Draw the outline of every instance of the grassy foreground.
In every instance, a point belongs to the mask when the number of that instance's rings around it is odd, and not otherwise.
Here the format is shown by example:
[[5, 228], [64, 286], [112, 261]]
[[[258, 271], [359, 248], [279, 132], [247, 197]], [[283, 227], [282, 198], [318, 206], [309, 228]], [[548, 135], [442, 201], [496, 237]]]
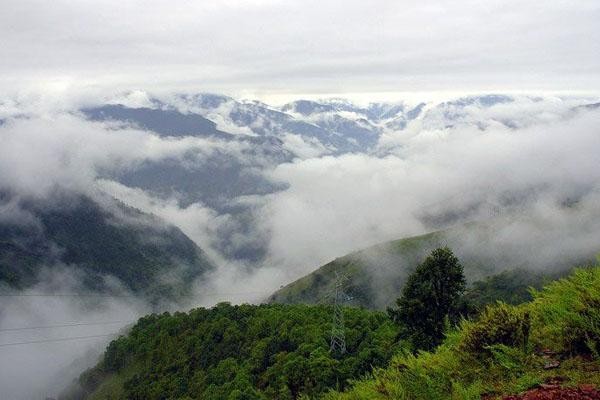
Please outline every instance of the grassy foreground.
[[394, 356], [388, 367], [376, 370], [366, 379], [355, 381], [347, 392], [331, 392], [324, 397], [329, 400], [385, 399], [479, 399], [484, 395], [489, 398], [521, 392], [553, 378], [559, 378], [566, 387], [581, 384], [600, 384], [600, 265], [592, 268], [577, 269], [569, 277], [551, 283], [540, 291], [533, 291], [533, 301], [514, 307], [503, 303], [488, 306], [476, 320], [463, 322], [460, 327], [449, 334], [444, 343], [432, 352], [424, 352], [414, 355], [407, 352]]

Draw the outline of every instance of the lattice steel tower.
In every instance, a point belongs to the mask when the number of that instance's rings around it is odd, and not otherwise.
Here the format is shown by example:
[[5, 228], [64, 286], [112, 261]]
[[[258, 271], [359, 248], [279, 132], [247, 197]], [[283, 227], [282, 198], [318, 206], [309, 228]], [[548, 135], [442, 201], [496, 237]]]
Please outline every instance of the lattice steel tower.
[[344, 291], [344, 281], [347, 279], [345, 275], [341, 275], [336, 271], [336, 276], [333, 297], [334, 295], [334, 308], [332, 328], [331, 334], [330, 349], [332, 353], [338, 352], [340, 354], [344, 354], [346, 350], [344, 318], [342, 305], [346, 298]]

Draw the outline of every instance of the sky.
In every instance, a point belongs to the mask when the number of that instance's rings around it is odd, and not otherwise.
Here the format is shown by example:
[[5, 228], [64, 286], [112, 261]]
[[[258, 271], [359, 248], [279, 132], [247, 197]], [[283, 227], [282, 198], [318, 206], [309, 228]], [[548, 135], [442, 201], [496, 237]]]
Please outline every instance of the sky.
[[124, 1], [4, 0], [0, 4], [0, 86], [6, 91], [33, 91], [54, 92], [81, 90], [127, 89], [205, 91], [276, 101], [292, 97], [351, 94], [356, 98], [419, 92], [511, 91], [600, 92], [600, 2], [594, 0], [502, 1], [405, 1], [305, 0]]

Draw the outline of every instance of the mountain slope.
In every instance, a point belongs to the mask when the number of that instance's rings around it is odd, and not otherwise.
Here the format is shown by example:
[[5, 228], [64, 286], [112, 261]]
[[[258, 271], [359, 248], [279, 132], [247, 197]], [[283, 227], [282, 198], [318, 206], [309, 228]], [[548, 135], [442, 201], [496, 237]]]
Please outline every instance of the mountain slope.
[[[535, 292], [533, 301], [517, 306], [495, 303], [487, 308], [474, 320], [463, 321], [434, 352], [412, 354], [403, 342], [396, 342], [397, 327], [382, 313], [347, 307], [344, 311], [347, 354], [341, 355], [328, 352], [329, 327], [332, 310], [330, 306], [287, 305], [233, 306], [223, 302], [211, 309], [196, 309], [186, 313], [151, 315], [143, 318], [126, 334], [111, 342], [98, 365], [82, 374], [76, 383], [61, 396], [61, 400], [140, 399], [190, 398], [207, 399], [288, 399], [309, 398], [352, 399], [476, 399], [516, 393], [556, 379], [569, 385], [600, 384], [598, 347], [600, 343], [600, 331], [596, 323], [600, 315], [600, 267], [577, 270], [567, 278], [551, 283], [540, 292]], [[373, 368], [373, 375], [364, 376]], [[388, 367], [382, 368], [391, 359]]]
[[[514, 222], [510, 219], [501, 219], [488, 222], [474, 222], [441, 231], [380, 244], [336, 259], [277, 291], [269, 298], [269, 302], [282, 303], [304, 303], [311, 304], [328, 301], [328, 295], [333, 291], [336, 271], [348, 277], [345, 285], [349, 304], [358, 305], [369, 308], [382, 309], [391, 304], [399, 295], [407, 277], [432, 250], [438, 247], [449, 246], [455, 253], [462, 263], [468, 283], [472, 283], [505, 271], [516, 270], [525, 270], [530, 271], [527, 276], [532, 279], [531, 284], [543, 282], [544, 276], [554, 277], [576, 265], [586, 262], [594, 258], [595, 253], [585, 254], [569, 254], [558, 251], [550, 257], [540, 257], [530, 251], [531, 247], [539, 246], [540, 250], [546, 246], [552, 247], [552, 243], [539, 242], [539, 238], [519, 241], [506, 241], [505, 236], [513, 227]], [[508, 281], [516, 279], [510, 276], [500, 277], [500, 281], [487, 283], [492, 285], [513, 284]], [[517, 277], [522, 273], [513, 273]], [[485, 281], [478, 284], [485, 285]]]
[[[40, 272], [68, 268], [75, 269], [82, 278], [84, 287], [95, 290], [108, 290], [108, 284], [105, 277], [115, 277], [128, 289], [141, 293], [173, 295], [185, 287], [184, 283], [214, 268], [202, 250], [176, 227], [169, 225], [157, 218], [112, 200], [102, 205], [86, 196], [62, 193], [51, 200], [19, 200], [19, 212], [28, 215], [29, 223], [15, 223], [3, 218], [0, 224], [0, 281], [12, 287], [22, 289], [37, 284], [41, 278]], [[14, 204], [15, 199], [5, 194], [0, 205]], [[164, 283], [169, 280], [179, 283], [172, 286]]]

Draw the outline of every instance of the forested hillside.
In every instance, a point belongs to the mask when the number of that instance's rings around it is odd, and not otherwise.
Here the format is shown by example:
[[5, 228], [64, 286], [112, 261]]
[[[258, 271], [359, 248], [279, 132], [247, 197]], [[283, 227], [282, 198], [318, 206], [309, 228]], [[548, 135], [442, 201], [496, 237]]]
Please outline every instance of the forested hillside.
[[[386, 399], [459, 399], [500, 398], [548, 383], [544, 388], [561, 391], [574, 386], [573, 392], [597, 393], [592, 386], [600, 384], [600, 266], [575, 270], [569, 277], [550, 283], [540, 291], [532, 290], [533, 300], [516, 306], [498, 302], [479, 309], [456, 325], [447, 325], [442, 343], [430, 352], [422, 351], [416, 341], [405, 340], [406, 325], [400, 325], [383, 313], [348, 307], [344, 311], [347, 352], [343, 354], [329, 349], [332, 307], [323, 305], [285, 305], [279, 304], [234, 306], [222, 303], [210, 309], [199, 308], [186, 313], [150, 315], [139, 320], [128, 333], [111, 342], [99, 364], [86, 372], [62, 395], [61, 400], [102, 399], [293, 399], [324, 398], [329, 400]], [[506, 280], [504, 275], [499, 281], [495, 278], [478, 285], [480, 299], [492, 299]], [[452, 256], [450, 249], [440, 249], [427, 258], [418, 271], [427, 273], [423, 266], [442, 261], [438, 266], [445, 269], [444, 253]], [[424, 306], [436, 314], [435, 303], [427, 302]], [[412, 274], [410, 282], [425, 278]], [[412, 308], [418, 305], [411, 301], [407, 305]], [[467, 292], [464, 301], [472, 299]], [[422, 292], [427, 298], [433, 294]]]
[[[18, 202], [19, 212], [30, 217], [23, 222], [0, 221], [0, 282], [17, 289], [27, 288], [39, 282], [41, 270], [48, 272], [66, 268], [74, 270], [76, 278], [81, 278], [84, 287], [93, 290], [107, 290], [105, 277], [117, 278], [127, 289], [156, 297], [163, 296], [172, 297], [185, 290], [185, 283], [214, 267], [203, 252], [182, 231], [152, 215], [146, 214], [111, 199], [103, 206], [86, 196], [62, 193], [51, 200], [28, 199]], [[14, 199], [6, 193], [0, 200], [3, 205], [15, 203]]]
[[378, 366], [385, 366], [391, 357], [401, 346], [395, 342], [396, 328], [384, 313], [348, 308], [344, 310], [347, 354], [330, 353], [329, 348], [332, 308], [328, 306], [282, 305], [249, 305], [233, 306], [223, 302], [211, 309], [198, 308], [186, 313], [151, 315], [140, 319], [130, 332], [111, 343], [99, 364], [79, 377], [79, 385], [63, 396], [62, 400], [85, 399], [129, 399], [133, 400], [174, 399], [296, 399], [303, 395], [318, 396], [331, 389], [345, 389], [349, 379], [356, 379]]

